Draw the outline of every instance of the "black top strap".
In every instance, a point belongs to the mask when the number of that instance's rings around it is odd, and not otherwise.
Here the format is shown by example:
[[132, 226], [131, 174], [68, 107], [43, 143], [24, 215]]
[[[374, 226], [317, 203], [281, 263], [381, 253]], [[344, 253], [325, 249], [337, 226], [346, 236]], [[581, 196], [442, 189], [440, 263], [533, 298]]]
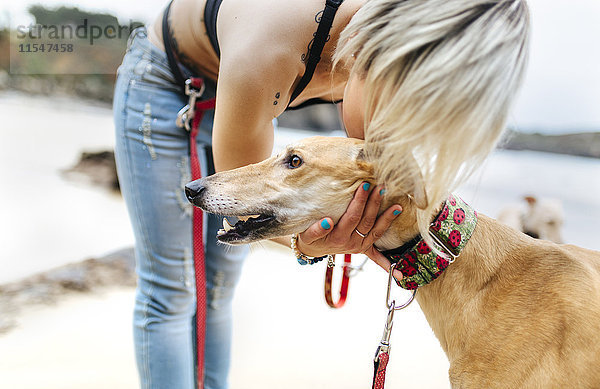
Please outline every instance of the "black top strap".
[[220, 48], [217, 37], [217, 17], [218, 13], [222, 0], [207, 0], [206, 3], [204, 13], [204, 22], [208, 37], [213, 48], [218, 57], [220, 58]]
[[308, 57], [306, 61], [306, 70], [298, 84], [293, 92], [288, 105], [292, 103], [305, 88], [313, 77], [316, 67], [320, 60], [323, 49], [325, 44], [328, 40], [330, 30], [334, 20], [335, 15], [339, 7], [343, 2], [343, 0], [326, 0], [326, 4], [324, 9], [316, 32], [312, 44], [310, 45]]
[[168, 20], [170, 8], [173, 0], [171, 0], [167, 6], [163, 14], [162, 26], [163, 42], [169, 65], [171, 71], [174, 77], [177, 84], [181, 87], [183, 92], [185, 86], [185, 78], [182, 71], [175, 57], [174, 51], [171, 43], [169, 25]]

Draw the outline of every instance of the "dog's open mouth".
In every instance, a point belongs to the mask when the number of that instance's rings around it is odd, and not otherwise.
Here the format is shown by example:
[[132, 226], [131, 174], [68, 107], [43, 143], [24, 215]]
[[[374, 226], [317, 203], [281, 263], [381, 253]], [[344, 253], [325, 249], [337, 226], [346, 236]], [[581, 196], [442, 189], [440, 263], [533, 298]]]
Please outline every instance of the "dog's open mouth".
[[255, 215], [243, 217], [232, 226], [226, 217], [223, 220], [223, 229], [220, 229], [217, 233], [217, 239], [222, 242], [227, 243], [244, 243], [246, 242], [260, 239], [261, 232], [267, 229], [274, 224], [276, 218], [274, 215], [265, 214]]

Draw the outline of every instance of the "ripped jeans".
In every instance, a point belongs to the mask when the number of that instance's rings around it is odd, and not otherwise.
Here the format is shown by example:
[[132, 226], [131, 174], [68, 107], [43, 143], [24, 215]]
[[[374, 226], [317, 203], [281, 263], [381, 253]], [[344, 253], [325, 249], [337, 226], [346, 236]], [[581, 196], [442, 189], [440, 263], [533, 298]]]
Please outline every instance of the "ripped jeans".
[[[142, 388], [164, 388], [191, 389], [195, 387], [195, 287], [192, 242], [192, 207], [184, 194], [184, 186], [190, 179], [187, 131], [175, 126], [176, 113], [188, 102], [177, 87], [169, 68], [165, 53], [150, 43], [143, 28], [133, 31], [123, 62], [119, 68], [113, 103], [116, 138], [115, 154], [122, 193], [125, 199], [135, 236], [136, 271], [138, 276], [134, 316], [134, 339], [137, 365]], [[226, 389], [230, 358], [232, 298], [247, 250], [246, 246], [225, 248], [216, 244], [216, 233], [223, 220], [212, 215], [205, 215], [205, 233], [207, 288], [207, 313], [205, 359], [205, 389]], [[209, 174], [205, 146], [210, 144], [214, 111], [209, 111], [204, 115], [198, 140], [199, 156], [203, 175]], [[207, 85], [205, 97], [214, 97], [215, 86]]]

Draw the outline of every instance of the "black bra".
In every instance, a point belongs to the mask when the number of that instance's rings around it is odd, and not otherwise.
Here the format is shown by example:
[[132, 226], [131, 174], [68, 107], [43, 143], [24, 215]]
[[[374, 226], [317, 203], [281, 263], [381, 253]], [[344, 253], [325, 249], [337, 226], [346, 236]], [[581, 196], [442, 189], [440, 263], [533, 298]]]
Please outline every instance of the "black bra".
[[[321, 58], [321, 54], [325, 44], [329, 38], [329, 33], [336, 13], [343, 0], [326, 0], [326, 4], [324, 10], [322, 11], [317, 30], [314, 34], [314, 38], [309, 45], [309, 52], [306, 60], [306, 70], [292, 94], [287, 109], [293, 110], [316, 104], [329, 103], [333, 102], [317, 98], [310, 99], [295, 107], [289, 106], [307, 86], [314, 74], [317, 65]], [[220, 57], [220, 49], [217, 37], [217, 16], [222, 0], [207, 0], [205, 6], [204, 21], [208, 36], [215, 53]]]

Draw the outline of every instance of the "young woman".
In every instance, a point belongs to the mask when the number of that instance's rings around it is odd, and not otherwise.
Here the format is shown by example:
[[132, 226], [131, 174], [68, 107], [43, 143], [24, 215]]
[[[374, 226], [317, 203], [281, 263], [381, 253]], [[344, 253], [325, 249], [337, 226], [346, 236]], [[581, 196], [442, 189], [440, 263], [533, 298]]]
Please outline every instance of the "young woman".
[[[410, 191], [402, 186], [397, 166], [415, 166], [411, 174], [422, 174], [427, 185], [424, 198], [414, 199], [426, 211], [440, 203], [443, 192], [452, 188], [493, 146], [501, 130], [524, 67], [527, 35], [527, 9], [522, 0], [296, 0], [281, 2], [262, 0], [174, 0], [154, 24], [132, 34], [126, 55], [119, 70], [114, 102], [117, 162], [121, 184], [136, 237], [138, 284], [134, 322], [134, 336], [140, 381], [143, 388], [194, 387], [194, 323], [195, 299], [190, 208], [182, 188], [190, 180], [187, 132], [174, 124], [178, 112], [187, 102], [176, 69], [170, 66], [166, 52], [172, 51], [181, 73], [203, 77], [207, 86], [203, 98], [216, 96], [216, 109], [205, 114], [198, 139], [199, 155], [204, 174], [208, 174], [211, 159], [217, 172], [264, 160], [273, 151], [273, 119], [286, 110], [321, 102], [341, 102], [348, 135], [367, 139], [370, 156], [387, 160], [378, 176], [390, 191]], [[205, 233], [207, 298], [205, 388], [227, 388], [231, 324], [231, 301], [246, 250], [217, 247], [214, 237], [221, 221], [209, 217]], [[372, 244], [402, 211], [395, 205], [377, 217], [384, 187], [364, 185], [358, 189], [344, 216], [336, 225], [327, 217], [298, 236], [297, 249], [308, 256], [363, 252], [383, 266], [389, 265]], [[427, 222], [420, 220], [425, 232]]]

